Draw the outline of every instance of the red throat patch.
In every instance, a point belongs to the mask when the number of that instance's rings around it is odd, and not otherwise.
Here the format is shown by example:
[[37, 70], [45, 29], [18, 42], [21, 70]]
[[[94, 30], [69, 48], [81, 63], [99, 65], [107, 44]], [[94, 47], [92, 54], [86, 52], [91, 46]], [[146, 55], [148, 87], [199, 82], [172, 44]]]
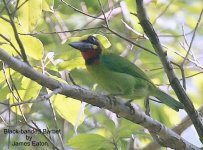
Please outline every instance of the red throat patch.
[[95, 50], [87, 50], [89, 51], [81, 52], [81, 53], [83, 57], [85, 60], [86, 64], [99, 64], [99, 55], [101, 55], [97, 53], [99, 52]]

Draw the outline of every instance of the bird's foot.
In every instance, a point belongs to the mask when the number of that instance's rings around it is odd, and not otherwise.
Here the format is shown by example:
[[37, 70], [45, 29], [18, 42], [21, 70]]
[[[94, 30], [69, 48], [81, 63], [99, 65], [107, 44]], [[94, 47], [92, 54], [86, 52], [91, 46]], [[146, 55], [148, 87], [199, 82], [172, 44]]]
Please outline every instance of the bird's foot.
[[[114, 95], [110, 94], [107, 94], [109, 95], [105, 95], [108, 97], [110, 108], [113, 108], [114, 104], [115, 106], [116, 100], [116, 99]], [[117, 118], [119, 118], [121, 117], [117, 114], [116, 113]]]
[[145, 108], [145, 114], [148, 116], [150, 116], [150, 110], [149, 99], [150, 101], [149, 97], [147, 98], [146, 98], [144, 102]]
[[130, 111], [133, 116], [135, 113], [135, 112], [134, 108], [131, 103], [133, 100], [130, 100], [128, 101], [124, 104], [130, 108]]
[[109, 108], [111, 109], [117, 105], [117, 101], [115, 96], [110, 95], [106, 95], [109, 101], [109, 105], [110, 107]]

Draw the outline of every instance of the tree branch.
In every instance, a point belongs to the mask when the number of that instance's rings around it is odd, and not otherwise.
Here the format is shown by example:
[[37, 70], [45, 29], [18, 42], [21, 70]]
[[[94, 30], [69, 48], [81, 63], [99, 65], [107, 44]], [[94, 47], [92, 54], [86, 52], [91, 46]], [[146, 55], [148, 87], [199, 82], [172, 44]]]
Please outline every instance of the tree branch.
[[[177, 134], [181, 135], [183, 131], [185, 131], [188, 127], [192, 125], [192, 123], [189, 117], [187, 115], [180, 123], [172, 128], [172, 130], [176, 132]], [[150, 143], [145, 147], [141, 150], [156, 150], [160, 148], [160, 145], [156, 142], [152, 142]], [[198, 111], [202, 117], [203, 115], [203, 106], [201, 106], [198, 110]]]
[[199, 136], [201, 142], [203, 143], [203, 124], [202, 119], [198, 112], [195, 109], [190, 99], [187, 95], [185, 91], [181, 85], [173, 70], [172, 66], [167, 57], [167, 53], [165, 52], [164, 51], [162, 47], [158, 37], [153, 27], [147, 18], [147, 17], [143, 4], [143, 0], [136, 0], [137, 6], [137, 15], [141, 25], [145, 33], [148, 37], [151, 42], [151, 43], [159, 57], [163, 65], [165, 71], [168, 77], [170, 83], [180, 101], [182, 102], [188, 115], [193, 123]]
[[162, 146], [178, 149], [192, 149], [199, 150], [199, 148], [191, 144], [174, 132], [159, 122], [146, 115], [145, 114], [145, 113], [137, 109], [134, 110], [134, 114], [132, 114], [132, 110], [121, 101], [111, 97], [103, 95], [100, 95], [85, 89], [81, 88], [77, 86], [71, 86], [65, 83], [60, 82], [45, 75], [35, 70], [27, 64], [10, 55], [0, 48], [0, 59], [3, 61], [10, 67], [16, 71], [29, 78], [41, 85], [48, 88], [53, 91], [57, 89], [60, 89], [59, 93], [66, 96], [83, 101], [98, 107], [107, 109], [126, 119], [131, 121], [132, 122], [140, 125], [152, 132], [161, 138], [162, 141], [168, 141], [163, 143], [167, 144]]

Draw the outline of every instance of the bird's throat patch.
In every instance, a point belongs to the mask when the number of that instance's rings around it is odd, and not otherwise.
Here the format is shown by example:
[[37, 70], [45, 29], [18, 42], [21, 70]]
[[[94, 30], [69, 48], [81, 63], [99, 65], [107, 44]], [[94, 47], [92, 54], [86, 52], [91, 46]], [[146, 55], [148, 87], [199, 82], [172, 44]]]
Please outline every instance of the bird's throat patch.
[[98, 51], [94, 50], [88, 50], [90, 51], [81, 52], [84, 59], [85, 59], [85, 63], [88, 65], [95, 64], [99, 64], [99, 59], [100, 55]]

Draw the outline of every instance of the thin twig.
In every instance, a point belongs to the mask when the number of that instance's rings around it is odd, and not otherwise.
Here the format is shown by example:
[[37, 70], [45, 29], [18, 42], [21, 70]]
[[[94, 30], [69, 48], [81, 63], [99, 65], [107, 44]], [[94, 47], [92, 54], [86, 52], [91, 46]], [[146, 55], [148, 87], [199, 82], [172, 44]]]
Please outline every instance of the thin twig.
[[127, 29], [131, 31], [139, 37], [136, 37], [136, 39], [141, 38], [149, 40], [147, 36], [144, 34], [142, 34], [137, 31], [136, 31], [125, 22], [126, 21], [121, 20], [123, 24], [124, 24]]
[[96, 27], [88, 28], [76, 29], [63, 31], [59, 31], [49, 32], [43, 32], [43, 31], [36, 33], [19, 33], [17, 34], [24, 35], [34, 35], [49, 34], [55, 34], [64, 33], [75, 32], [80, 31], [91, 30], [104, 28], [106, 27], [100, 26]]
[[[9, 71], [9, 76], [11, 80], [11, 84], [10, 83], [6, 73], [5, 66], [3, 62], [3, 70], [6, 81], [7, 84], [12, 95], [15, 100], [19, 102], [19, 101], [23, 101], [22, 100], [19, 93], [18, 94], [18, 90], [17, 90], [12, 78], [10, 72], [10, 68]], [[22, 110], [21, 106], [19, 104], [19, 109], [22, 116], [25, 121], [26, 121], [26, 119]], [[9, 103], [9, 109], [9, 111], [11, 107], [10, 106], [13, 105]], [[17, 96], [15, 94], [13, 90], [14, 88], [15, 92], [16, 90]], [[15, 110], [17, 113], [17, 108]], [[15, 103], [14, 99], [13, 102], [14, 103]], [[12, 86], [10, 85], [12, 84]]]
[[157, 56], [157, 54], [150, 50], [132, 41], [125, 37], [113, 30], [103, 25], [104, 27], [112, 33], [119, 37], [119, 38], [123, 39], [128, 42], [134, 45], [135, 46], [140, 48], [156, 56]]
[[103, 7], [100, 0], [98, 0], [99, 5], [101, 9], [104, 19], [106, 26], [109, 27], [107, 18], [106, 17], [105, 13], [103, 9]]
[[[198, 64], [193, 60], [189, 58], [186, 58], [186, 60], [193, 64], [200, 69], [203, 70], [203, 66], [202, 66]], [[177, 51], [175, 51], [171, 49], [170, 50], [170, 51], [181, 57], [183, 60], [185, 57], [185, 56]]]
[[199, 17], [194, 30], [191, 41], [190, 42], [189, 48], [185, 57], [181, 65], [183, 66], [186, 60], [186, 59], [188, 56], [191, 50], [192, 45], [196, 34], [196, 32], [200, 23], [202, 16], [203, 12], [203, 8], [200, 13]]
[[23, 61], [27, 63], [28, 65], [29, 63], [27, 59], [27, 56], [25, 52], [25, 49], [21, 40], [20, 41], [20, 37], [18, 35], [17, 29], [14, 22], [12, 15], [10, 12], [10, 11], [7, 5], [5, 0], [3, 0], [3, 2], [5, 6], [5, 8], [10, 19], [10, 23], [13, 29], [13, 30], [15, 37], [16, 40], [18, 44], [22, 55]]
[[[50, 142], [54, 149], [59, 150], [61, 150], [56, 146], [58, 145], [55, 145], [53, 141], [45, 134], [40, 134], [49, 142]], [[30, 124], [26, 123], [26, 125], [33, 129], [37, 130], [41, 130], [36, 123], [32, 120], [32, 122], [31, 120], [32, 124], [36, 127], [31, 126]]]
[[2, 16], [0, 16], [0, 18], [9, 23], [10, 23], [10, 20]]
[[155, 19], [152, 24], [154, 25], [159, 18], [166, 13], [169, 8], [171, 5], [175, 0], [173, 0], [169, 2], [164, 9]]
[[[59, 129], [58, 126], [56, 115], [53, 104], [52, 103], [51, 99], [48, 99], [49, 103], [50, 106], [52, 111], [53, 117], [54, 122], [56, 130], [57, 129]], [[58, 135], [62, 150], [65, 150], [64, 143], [62, 138], [61, 133], [56, 134]], [[47, 88], [47, 90], [48, 90], [48, 89]]]
[[18, 1], [18, 2], [17, 2], [15, 10], [10, 14], [15, 15], [16, 11], [20, 9], [23, 5], [27, 3], [29, 0], [26, 0], [19, 6], [18, 7], [19, 0]]
[[[5, 9], [5, 5], [0, 11], [0, 16], [1, 14]], [[8, 0], [7, 3], [7, 5], [12, 1], [10, 0]]]
[[185, 73], [184, 68], [180, 65], [172, 61], [171, 62], [171, 63], [178, 67], [180, 69], [182, 77], [183, 87], [186, 91], [186, 86]]
[[46, 95], [41, 96], [35, 100], [31, 100], [23, 101], [11, 104], [10, 104], [8, 108], [6, 108], [0, 112], [0, 114], [2, 114], [8, 110], [10, 108], [14, 106], [19, 106], [23, 104], [36, 103], [37, 103], [47, 100], [54, 95], [55, 95], [61, 92], [62, 89], [61, 88], [57, 88], [57, 89]]
[[88, 14], [84, 12], [69, 4], [63, 0], [60, 1], [62, 2], [68, 6], [73, 9], [73, 10], [85, 15], [86, 16], [97, 19], [104, 20], [103, 18], [96, 17], [92, 15]]
[[13, 48], [18, 55], [22, 58], [22, 55], [21, 54], [13, 44], [9, 39], [0, 33], [0, 37], [1, 37], [9, 43]]

